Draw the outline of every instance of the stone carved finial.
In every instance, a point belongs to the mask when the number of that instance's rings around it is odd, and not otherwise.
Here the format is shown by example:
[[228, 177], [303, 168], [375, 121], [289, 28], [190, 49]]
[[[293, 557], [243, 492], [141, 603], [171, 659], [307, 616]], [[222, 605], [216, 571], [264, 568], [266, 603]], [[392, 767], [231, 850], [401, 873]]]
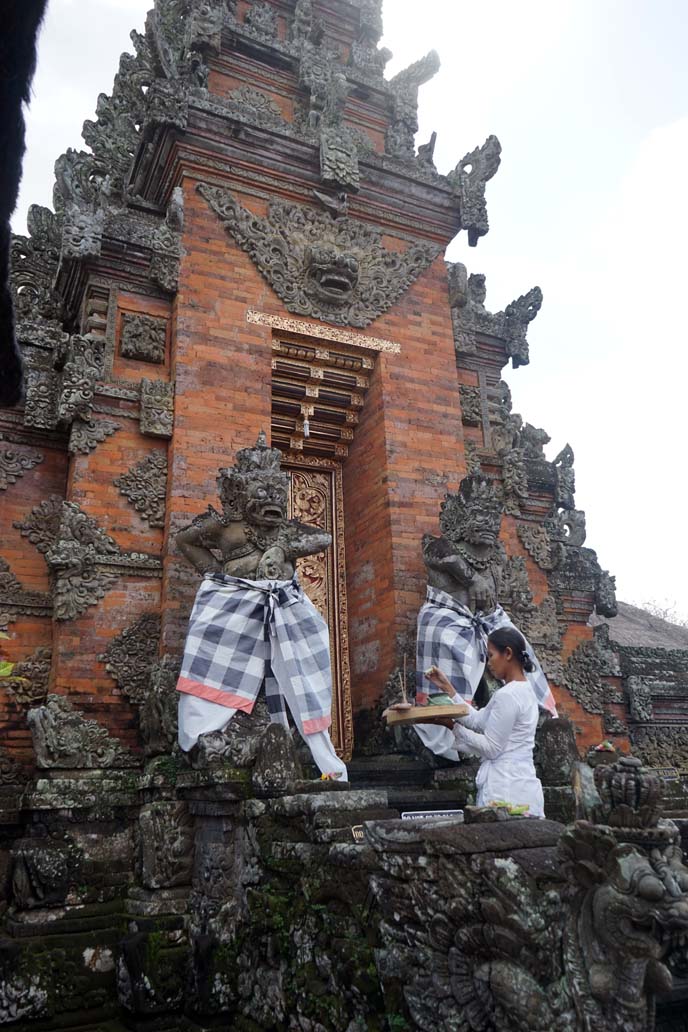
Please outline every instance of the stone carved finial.
[[543, 299], [542, 292], [539, 287], [534, 287], [527, 293], [509, 304], [505, 310], [505, 336], [507, 344], [507, 354], [512, 360], [512, 364], [515, 369], [529, 363], [529, 351], [526, 337], [528, 326], [537, 315], [542, 305]]
[[449, 294], [456, 349], [458, 353], [475, 353], [478, 346], [478, 335], [497, 338], [502, 341], [514, 368], [529, 363], [527, 336], [528, 325], [536, 316], [542, 304], [542, 293], [539, 287], [534, 287], [527, 293], [509, 304], [503, 312], [491, 313], [485, 308], [486, 292], [486, 277], [481, 274], [467, 275], [466, 267], [461, 263], [448, 264]]
[[27, 217], [28, 237], [17, 235], [12, 237], [11, 254], [11, 274], [10, 283], [16, 316], [18, 323], [32, 323], [41, 318], [55, 323], [60, 316], [61, 302], [53, 288], [61, 247], [62, 219], [48, 208], [32, 204]]
[[657, 826], [662, 810], [662, 782], [657, 775], [643, 768], [641, 761], [628, 755], [612, 765], [600, 765], [594, 769], [594, 780], [601, 802], [595, 814], [596, 823], [608, 825], [615, 828], [648, 828]]
[[490, 135], [482, 146], [476, 148], [465, 156], [447, 178], [459, 197], [460, 209], [461, 227], [467, 231], [469, 246], [476, 246], [479, 238], [487, 233], [489, 229], [485, 196], [486, 183], [496, 174], [500, 164], [501, 146], [496, 136]]
[[273, 202], [266, 217], [260, 217], [243, 208], [229, 191], [201, 184], [198, 190], [240, 247], [247, 252], [267, 281], [292, 313], [321, 319], [326, 322], [363, 328], [393, 305], [438, 255], [438, 248], [429, 244], [411, 244], [405, 252], [392, 252], [382, 246], [380, 231], [349, 218], [332, 219], [324, 213], [290, 204]]
[[420, 87], [431, 79], [439, 71], [440, 61], [437, 52], [433, 50], [391, 79], [389, 83], [390, 109], [390, 123], [387, 131], [386, 148], [388, 154], [406, 161], [413, 160], [415, 156], [415, 135], [418, 130], [418, 92]]
[[38, 767], [42, 769], [71, 769], [128, 768], [138, 765], [138, 759], [116, 739], [110, 736], [107, 730], [95, 721], [88, 719], [63, 696], [49, 695], [45, 705], [29, 710], [27, 718], [31, 730]]
[[[331, 535], [315, 527], [287, 519], [288, 475], [281, 470], [281, 453], [279, 449], [268, 447], [265, 433], [261, 430], [255, 446], [239, 450], [234, 467], [220, 469], [217, 483], [223, 511], [220, 515], [212, 506], [177, 535], [177, 542], [182, 552], [199, 571], [215, 570], [250, 579], [288, 579], [293, 575], [297, 558], [318, 553], [331, 545]], [[216, 549], [222, 554], [222, 563], [218, 562], [213, 553]]]

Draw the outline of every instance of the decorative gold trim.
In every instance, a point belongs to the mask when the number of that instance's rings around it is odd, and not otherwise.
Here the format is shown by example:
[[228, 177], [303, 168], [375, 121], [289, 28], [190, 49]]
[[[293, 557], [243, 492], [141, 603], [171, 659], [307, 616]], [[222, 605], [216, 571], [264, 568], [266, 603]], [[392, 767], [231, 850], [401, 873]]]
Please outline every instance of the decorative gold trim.
[[335, 687], [340, 689], [334, 693], [332, 737], [337, 751], [346, 763], [351, 759], [354, 741], [348, 625], [348, 604], [346, 584], [346, 558], [344, 534], [343, 479], [341, 464], [330, 459], [305, 455], [292, 451], [283, 453], [282, 468], [296, 471], [310, 468], [332, 473], [333, 537], [335, 553], [334, 583], [336, 596], [333, 609], [337, 616], [337, 626], [331, 629]]
[[318, 323], [314, 323], [286, 317], [275, 316], [249, 309], [247, 313], [247, 322], [254, 324], [267, 326], [280, 331], [322, 340], [327, 340], [346, 345], [363, 348], [373, 351], [398, 354], [402, 351], [399, 343], [352, 332], [347, 330], [341, 330]]

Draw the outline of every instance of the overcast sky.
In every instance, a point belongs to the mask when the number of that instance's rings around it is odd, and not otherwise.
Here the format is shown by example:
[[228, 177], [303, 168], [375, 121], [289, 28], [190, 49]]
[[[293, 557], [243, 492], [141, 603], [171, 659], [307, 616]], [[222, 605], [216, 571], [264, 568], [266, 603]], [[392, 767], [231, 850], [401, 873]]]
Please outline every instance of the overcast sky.
[[[688, 29], [688, 4], [683, 0], [443, 0], [385, 0], [386, 45], [394, 52], [391, 75], [433, 47], [440, 51], [442, 70], [421, 92], [419, 143], [437, 131], [436, 163], [443, 173], [493, 132], [503, 146], [501, 170], [487, 187], [491, 232], [470, 250], [461, 235], [449, 248], [448, 257], [487, 275], [488, 307], [495, 311], [537, 283], [543, 288], [545, 303], [530, 331], [531, 366], [507, 372], [517, 411], [551, 435], [550, 458], [569, 442], [576, 453], [577, 505], [588, 513], [588, 545], [596, 549], [602, 565], [616, 575], [619, 598], [668, 604], [688, 618], [685, 512], [688, 470], [685, 441], [687, 331], [685, 313], [688, 224], [688, 63], [685, 58]], [[28, 203], [51, 204], [54, 159], [69, 146], [80, 147], [81, 122], [93, 113], [98, 92], [109, 92], [121, 50], [130, 49], [129, 30], [142, 28], [150, 0], [52, 0], [40, 43], [23, 188], [13, 228], [24, 233]]]

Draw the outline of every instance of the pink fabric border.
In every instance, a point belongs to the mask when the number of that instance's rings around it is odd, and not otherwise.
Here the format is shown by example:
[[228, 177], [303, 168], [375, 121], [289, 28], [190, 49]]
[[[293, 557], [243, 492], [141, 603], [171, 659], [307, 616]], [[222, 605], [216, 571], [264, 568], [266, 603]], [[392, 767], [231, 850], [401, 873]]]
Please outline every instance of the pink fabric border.
[[303, 722], [303, 732], [307, 735], [316, 733], [328, 729], [331, 724], [331, 716], [324, 716], [324, 717], [307, 720]]
[[248, 713], [251, 713], [256, 701], [224, 690], [215, 689], [189, 678], [179, 677], [176, 687], [177, 691], [195, 696], [214, 703]]
[[[247, 713], [251, 713], [256, 700], [250, 700], [227, 691], [215, 689], [189, 678], [179, 677], [176, 687], [177, 691], [195, 696], [202, 699]], [[331, 716], [327, 715], [319, 718], [314, 718], [303, 722], [303, 732], [307, 735], [316, 733], [328, 729], [331, 724]]]

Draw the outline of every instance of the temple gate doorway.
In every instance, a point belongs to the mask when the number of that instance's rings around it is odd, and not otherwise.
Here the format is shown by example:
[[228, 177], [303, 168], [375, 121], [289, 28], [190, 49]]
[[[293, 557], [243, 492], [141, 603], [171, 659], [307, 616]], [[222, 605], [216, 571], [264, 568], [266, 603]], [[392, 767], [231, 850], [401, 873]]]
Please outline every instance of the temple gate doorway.
[[348, 453], [376, 357], [363, 349], [334, 344], [329, 341], [294, 339], [281, 334], [273, 339], [271, 443], [284, 451], [283, 467], [290, 475], [289, 517], [323, 528], [332, 534], [333, 546], [327, 552], [300, 560], [297, 570], [304, 589], [326, 620], [330, 629], [333, 685], [333, 698], [331, 735], [337, 752], [346, 760], [350, 759], [353, 747], [353, 725], [349, 646], [342, 464]]

